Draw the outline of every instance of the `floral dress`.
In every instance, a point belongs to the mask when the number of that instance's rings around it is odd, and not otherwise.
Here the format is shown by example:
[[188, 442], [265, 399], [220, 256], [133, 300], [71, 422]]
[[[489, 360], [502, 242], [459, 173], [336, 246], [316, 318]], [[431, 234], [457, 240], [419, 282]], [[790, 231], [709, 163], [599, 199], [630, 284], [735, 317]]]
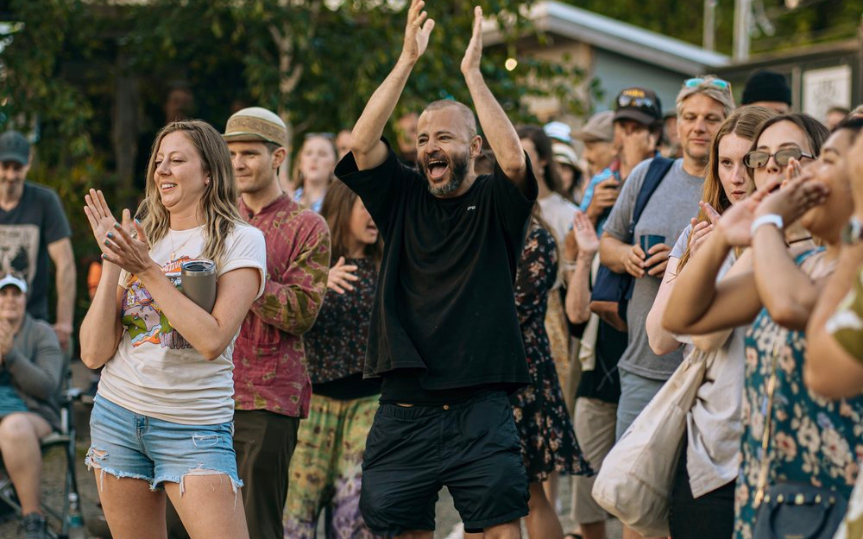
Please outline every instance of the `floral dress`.
[[[357, 269], [354, 274], [357, 279], [351, 283], [355, 290], [340, 294], [329, 290], [315, 323], [303, 337], [307, 360], [309, 375], [313, 385], [313, 393], [318, 394], [322, 384], [338, 381], [349, 377], [362, 375], [372, 311], [375, 297], [378, 271], [375, 261], [368, 258], [346, 258], [345, 265], [355, 265]], [[380, 383], [376, 382], [376, 393], [379, 393]]]
[[516, 305], [532, 384], [515, 393], [511, 398], [516, 426], [520, 435], [524, 463], [531, 482], [542, 482], [554, 471], [564, 475], [586, 475], [592, 473], [577, 443], [573, 425], [565, 403], [544, 325], [548, 296], [555, 281], [557, 269], [557, 253], [555, 241], [550, 233], [532, 221], [519, 264], [516, 280]]
[[[775, 342], [778, 355], [776, 363], [777, 380], [771, 413], [772, 431], [768, 457], [770, 464], [767, 486], [782, 482], [798, 482], [835, 490], [846, 498], [850, 496], [858, 471], [857, 459], [863, 455], [863, 397], [837, 401], [828, 400], [810, 392], [803, 383], [803, 366], [806, 349], [805, 332], [785, 329], [774, 322], [767, 311], [763, 309], [746, 335], [745, 384], [742, 407], [744, 430], [741, 444], [742, 462], [736, 488], [735, 511], [735, 539], [751, 539], [758, 510], [754, 505], [763, 456], [761, 447], [767, 409], [767, 385], [771, 375]], [[810, 255], [820, 256], [821, 251], [810, 251], [797, 258], [798, 266]]]

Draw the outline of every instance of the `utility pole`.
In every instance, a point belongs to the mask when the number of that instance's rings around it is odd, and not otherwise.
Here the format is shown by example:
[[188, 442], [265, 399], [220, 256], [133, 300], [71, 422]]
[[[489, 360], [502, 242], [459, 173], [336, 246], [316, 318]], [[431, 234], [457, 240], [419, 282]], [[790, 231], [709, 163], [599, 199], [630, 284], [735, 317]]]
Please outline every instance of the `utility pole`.
[[719, 0], [705, 0], [704, 9], [703, 48], [709, 51], [715, 51], [716, 17], [716, 8]]
[[734, 41], [733, 58], [735, 62], [740, 63], [744, 62], [749, 59], [750, 41], [750, 37], [749, 32], [752, 13], [752, 0], [735, 0], [734, 27]]

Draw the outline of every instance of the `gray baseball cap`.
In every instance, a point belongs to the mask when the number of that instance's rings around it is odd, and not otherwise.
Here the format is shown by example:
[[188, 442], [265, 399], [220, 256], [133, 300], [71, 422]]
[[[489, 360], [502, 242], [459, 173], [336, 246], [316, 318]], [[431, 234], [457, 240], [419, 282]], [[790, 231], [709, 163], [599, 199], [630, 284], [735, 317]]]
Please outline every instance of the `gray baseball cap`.
[[30, 150], [30, 144], [24, 136], [19, 132], [10, 130], [3, 133], [0, 137], [0, 162], [13, 161], [17, 162], [23, 165], [29, 164]]
[[613, 126], [614, 112], [610, 111], [605, 111], [594, 114], [583, 128], [575, 133], [574, 137], [584, 142], [611, 142], [614, 138], [614, 128]]

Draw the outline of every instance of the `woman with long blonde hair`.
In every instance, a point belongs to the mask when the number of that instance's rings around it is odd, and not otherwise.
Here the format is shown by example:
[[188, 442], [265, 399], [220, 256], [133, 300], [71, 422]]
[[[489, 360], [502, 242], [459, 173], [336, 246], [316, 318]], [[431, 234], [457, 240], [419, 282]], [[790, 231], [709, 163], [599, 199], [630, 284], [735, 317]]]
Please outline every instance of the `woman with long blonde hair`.
[[722, 124], [711, 144], [701, 202], [697, 215], [680, 236], [669, 259], [668, 269], [646, 323], [650, 344], [656, 354], [665, 354], [681, 345], [675, 337], [662, 329], [661, 320], [674, 280], [713, 229], [713, 221], [735, 203], [751, 194], [756, 188], [752, 175], [743, 161], [761, 125], [778, 114], [765, 107], [750, 106], [736, 110]]
[[[747, 327], [742, 327], [710, 337], [696, 337], [691, 340], [668, 333], [661, 326], [661, 321], [676, 279], [688, 262], [712, 232], [714, 221], [729, 208], [745, 199], [757, 188], [753, 176], [744, 161], [762, 125], [777, 115], [774, 111], [761, 107], [744, 107], [731, 114], [720, 127], [711, 144], [700, 212], [679, 238], [669, 259], [669, 265], [646, 324], [651, 346], [656, 354], [666, 353], [686, 344], [713, 355], [708, 380], [699, 390], [695, 405], [687, 413], [687, 432], [673, 484], [670, 526], [672, 536], [678, 539], [692, 539], [726, 538], [732, 534], [734, 519], [734, 486], [737, 473], [737, 454], [743, 429], [740, 407], [743, 383], [743, 341]], [[731, 276], [752, 267], [746, 259], [735, 265], [740, 253], [735, 251], [728, 256], [720, 277]]]
[[[94, 469], [107, 522], [115, 538], [166, 538], [165, 506], [167, 494], [192, 538], [246, 539], [248, 535], [232, 441], [233, 423], [232, 346], [248, 309], [264, 288], [266, 253], [262, 232], [242, 222], [236, 208], [237, 195], [229, 151], [217, 130], [202, 121], [179, 121], [169, 124], [157, 134], [148, 166], [146, 196], [133, 223], [128, 209], [122, 211], [122, 223], [115, 219], [102, 192], [93, 190], [86, 196], [86, 212], [105, 264], [93, 301], [81, 327], [81, 358], [90, 369], [104, 366], [91, 417], [91, 446], [87, 456], [87, 465]], [[202, 259], [213, 261], [217, 295], [212, 308], [200, 306], [181, 291], [183, 264]]]

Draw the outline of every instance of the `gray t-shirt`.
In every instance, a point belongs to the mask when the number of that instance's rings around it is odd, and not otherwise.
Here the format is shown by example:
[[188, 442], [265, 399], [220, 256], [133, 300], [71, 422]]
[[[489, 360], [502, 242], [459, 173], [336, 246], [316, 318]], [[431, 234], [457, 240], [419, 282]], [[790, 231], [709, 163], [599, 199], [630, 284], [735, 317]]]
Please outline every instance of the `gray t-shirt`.
[[[625, 182], [605, 226], [604, 232], [624, 243], [635, 243], [640, 236], [648, 234], [665, 236], [667, 245], [673, 245], [691, 218], [697, 214], [704, 179], [684, 172], [682, 159], [678, 159], [651, 197], [635, 229], [634, 237], [629, 235], [629, 228], [637, 198], [652, 160], [644, 161], [636, 167]], [[658, 380], [667, 380], [681, 362], [683, 356], [680, 350], [661, 356], [654, 354], [650, 348], [645, 327], [645, 322], [661, 283], [661, 278], [647, 276], [635, 281], [633, 295], [627, 306], [628, 346], [619, 363], [619, 368], [646, 378]]]
[[688, 224], [676, 241], [669, 256], [671, 258], [682, 259], [688, 245], [690, 236], [692, 231], [692, 225]]

